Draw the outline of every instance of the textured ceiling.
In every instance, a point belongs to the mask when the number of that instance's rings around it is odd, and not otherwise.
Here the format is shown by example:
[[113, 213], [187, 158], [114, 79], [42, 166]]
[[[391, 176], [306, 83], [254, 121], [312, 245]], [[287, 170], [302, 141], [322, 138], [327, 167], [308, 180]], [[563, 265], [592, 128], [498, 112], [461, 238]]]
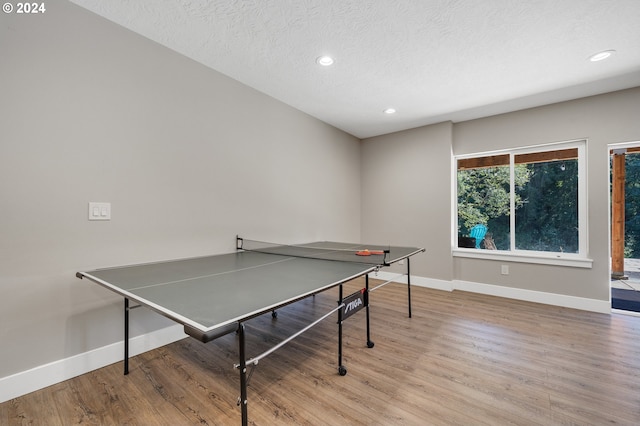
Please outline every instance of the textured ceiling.
[[[448, 120], [455, 122], [632, 87], [640, 86], [640, 0], [236, 0], [70, 0], [83, 7], [353, 135], [364, 138]], [[594, 53], [613, 48], [618, 52], [608, 60], [592, 63], [587, 58]], [[316, 64], [315, 59], [324, 53], [333, 56], [336, 63], [327, 69]], [[397, 114], [387, 115], [382, 112], [387, 107], [397, 108]]]

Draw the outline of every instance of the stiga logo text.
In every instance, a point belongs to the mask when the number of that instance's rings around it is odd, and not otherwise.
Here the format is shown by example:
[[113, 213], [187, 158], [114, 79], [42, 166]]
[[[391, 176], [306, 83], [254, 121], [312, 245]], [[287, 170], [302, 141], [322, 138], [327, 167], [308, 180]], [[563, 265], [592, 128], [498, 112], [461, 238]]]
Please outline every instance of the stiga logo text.
[[366, 306], [366, 299], [367, 293], [365, 289], [362, 289], [350, 295], [343, 299], [344, 307], [343, 306], [342, 318], [343, 320], [354, 314]]
[[354, 310], [364, 304], [362, 300], [363, 299], [358, 298], [357, 299], [348, 303], [345, 307], [345, 314], [349, 313], [349, 311]]

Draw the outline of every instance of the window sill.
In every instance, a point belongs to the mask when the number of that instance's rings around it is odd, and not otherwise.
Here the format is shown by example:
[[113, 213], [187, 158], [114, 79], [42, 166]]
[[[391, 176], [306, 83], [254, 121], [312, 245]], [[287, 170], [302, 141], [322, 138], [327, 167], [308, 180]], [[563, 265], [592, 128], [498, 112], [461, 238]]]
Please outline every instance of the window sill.
[[497, 261], [507, 261], [514, 262], [538, 264], [584, 268], [592, 268], [593, 260], [572, 255], [553, 253], [535, 253], [531, 254], [527, 253], [515, 253], [503, 251], [475, 249], [454, 248], [452, 252], [453, 257], [483, 259]]

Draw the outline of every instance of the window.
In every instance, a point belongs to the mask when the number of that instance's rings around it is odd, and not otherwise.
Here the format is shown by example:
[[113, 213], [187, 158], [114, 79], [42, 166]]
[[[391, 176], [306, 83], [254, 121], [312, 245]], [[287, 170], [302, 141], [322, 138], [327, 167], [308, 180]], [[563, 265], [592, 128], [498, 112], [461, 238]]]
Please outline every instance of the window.
[[531, 255], [552, 257], [577, 256], [586, 257], [586, 194], [584, 174], [585, 141], [574, 142], [460, 157], [456, 158], [457, 180], [457, 217], [458, 247], [488, 251], [493, 253]]

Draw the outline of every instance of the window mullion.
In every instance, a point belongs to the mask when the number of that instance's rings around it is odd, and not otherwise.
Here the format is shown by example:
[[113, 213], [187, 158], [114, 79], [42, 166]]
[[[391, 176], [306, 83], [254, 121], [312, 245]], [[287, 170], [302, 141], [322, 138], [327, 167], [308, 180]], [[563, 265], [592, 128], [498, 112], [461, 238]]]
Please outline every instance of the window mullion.
[[515, 251], [515, 231], [516, 227], [515, 218], [515, 166], [514, 168], [515, 160], [515, 155], [512, 153], [510, 153], [510, 160], [509, 164], [510, 172], [510, 251]]
[[578, 232], [579, 238], [578, 251], [580, 255], [586, 256], [588, 252], [588, 228], [587, 207], [586, 168], [586, 146], [583, 144], [578, 147], [578, 156], [579, 160], [578, 165], [578, 223], [579, 230]]

